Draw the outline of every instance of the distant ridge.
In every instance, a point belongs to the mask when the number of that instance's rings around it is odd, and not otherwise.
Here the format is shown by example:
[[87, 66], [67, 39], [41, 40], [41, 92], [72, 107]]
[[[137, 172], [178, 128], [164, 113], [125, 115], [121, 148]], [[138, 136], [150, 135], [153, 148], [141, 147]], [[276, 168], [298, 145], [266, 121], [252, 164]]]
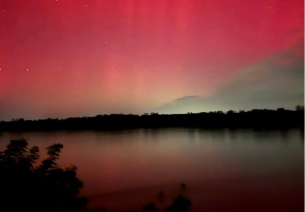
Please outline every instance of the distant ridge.
[[179, 114], [162, 114], [154, 113], [139, 115], [128, 114], [128, 115], [121, 114], [99, 115], [92, 117], [73, 117], [65, 119], [55, 119], [31, 120], [17, 119], [9, 122], [1, 121], [0, 124], [0, 131], [43, 131], [66, 130], [116, 130], [138, 128], [153, 128], [176, 127], [199, 128], [255, 128], [278, 129], [293, 128], [297, 127], [304, 130], [304, 106], [299, 106], [294, 110], [286, 110], [283, 108], [279, 108], [276, 110], [260, 109], [256, 109], [249, 111], [242, 111], [236, 112], [231, 110], [225, 113], [221, 111], [195, 113]]

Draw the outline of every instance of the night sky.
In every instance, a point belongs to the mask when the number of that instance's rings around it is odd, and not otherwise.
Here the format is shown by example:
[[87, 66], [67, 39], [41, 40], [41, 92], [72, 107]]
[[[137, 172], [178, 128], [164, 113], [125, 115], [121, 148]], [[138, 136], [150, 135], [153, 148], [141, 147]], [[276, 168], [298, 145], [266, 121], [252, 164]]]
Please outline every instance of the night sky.
[[121, 113], [142, 114], [146, 112], [177, 113], [223, 110], [249, 110], [255, 108], [266, 108], [275, 109], [279, 107], [294, 109], [296, 105], [304, 103], [304, 1], [298, 0], [107, 0], [0, 0], [0, 120], [10, 120], [14, 118], [37, 119], [50, 118], [62, 118], [80, 116], [94, 116], [98, 114]]

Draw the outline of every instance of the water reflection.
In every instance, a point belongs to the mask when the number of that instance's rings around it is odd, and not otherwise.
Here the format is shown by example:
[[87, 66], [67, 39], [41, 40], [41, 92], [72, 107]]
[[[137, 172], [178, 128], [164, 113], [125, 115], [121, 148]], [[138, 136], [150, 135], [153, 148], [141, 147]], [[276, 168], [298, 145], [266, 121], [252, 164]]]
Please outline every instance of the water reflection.
[[[303, 191], [303, 175], [304, 160], [303, 143], [304, 133], [298, 130], [278, 131], [228, 130], [229, 129], [217, 130], [187, 129], [168, 128], [170, 129], [142, 129], [105, 132], [92, 131], [70, 132], [63, 131], [51, 132], [4, 133], [0, 138], [0, 147], [2, 151], [9, 140], [26, 138], [30, 146], [38, 145], [42, 147], [57, 143], [62, 143], [64, 147], [59, 163], [65, 166], [69, 166], [71, 161], [78, 167], [78, 176], [84, 183], [82, 194], [91, 197], [112, 193], [133, 193], [137, 190], [145, 190], [144, 194], [140, 192], [141, 196], [156, 193], [161, 188], [178, 184], [182, 182], [193, 188], [192, 204], [198, 207], [203, 198], [221, 198], [214, 192], [234, 192], [238, 194], [249, 193], [252, 189], [258, 192], [264, 192], [260, 186], [264, 185], [266, 189], [280, 199], [285, 197], [285, 189], [289, 187], [293, 189], [291, 196], [299, 198], [296, 194]], [[210, 197], [205, 196], [207, 191], [212, 192]], [[151, 192], [146, 192], [152, 188], [158, 189]]]

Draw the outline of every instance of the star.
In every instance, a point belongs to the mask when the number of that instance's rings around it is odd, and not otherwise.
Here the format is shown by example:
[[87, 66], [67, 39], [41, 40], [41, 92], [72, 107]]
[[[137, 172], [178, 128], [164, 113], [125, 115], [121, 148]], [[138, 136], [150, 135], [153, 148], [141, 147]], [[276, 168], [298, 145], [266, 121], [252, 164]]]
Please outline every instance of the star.
[[27, 67], [26, 71], [28, 72], [29, 70]]
[[0, 72], [2, 70], [0, 67]]
[[105, 43], [108, 44], [107, 40]]

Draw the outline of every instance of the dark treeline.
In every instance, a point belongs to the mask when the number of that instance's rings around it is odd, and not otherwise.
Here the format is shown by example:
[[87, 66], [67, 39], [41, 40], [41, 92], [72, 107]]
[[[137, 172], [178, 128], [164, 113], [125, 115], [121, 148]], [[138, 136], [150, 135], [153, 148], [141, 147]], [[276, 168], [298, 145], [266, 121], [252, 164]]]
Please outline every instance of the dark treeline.
[[0, 121], [0, 131], [14, 131], [67, 130], [87, 130], [91, 129], [96, 130], [113, 130], [139, 128], [154, 128], [175, 127], [208, 128], [264, 128], [277, 129], [299, 127], [303, 129], [304, 123], [304, 108], [299, 106], [294, 110], [286, 110], [282, 108], [278, 108], [277, 110], [257, 109], [249, 111], [242, 111], [236, 112], [231, 110], [225, 113], [221, 111], [180, 114], [161, 114], [155, 113], [139, 115], [127, 114], [129, 115], [120, 114], [102, 115], [98, 115], [94, 117], [76, 117], [63, 119], [26, 120], [19, 119], [8, 122]]

